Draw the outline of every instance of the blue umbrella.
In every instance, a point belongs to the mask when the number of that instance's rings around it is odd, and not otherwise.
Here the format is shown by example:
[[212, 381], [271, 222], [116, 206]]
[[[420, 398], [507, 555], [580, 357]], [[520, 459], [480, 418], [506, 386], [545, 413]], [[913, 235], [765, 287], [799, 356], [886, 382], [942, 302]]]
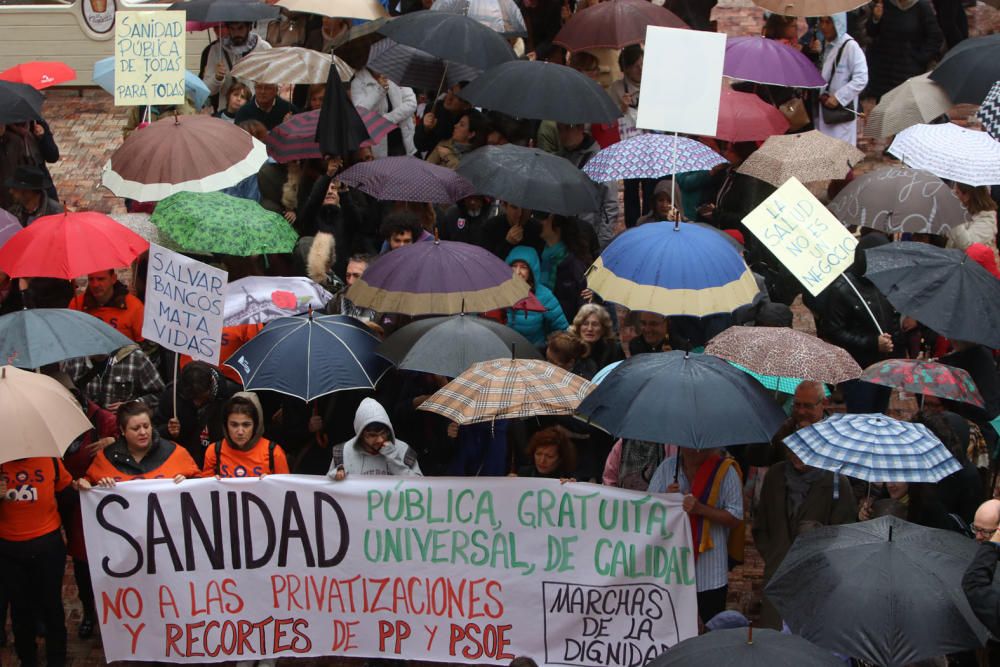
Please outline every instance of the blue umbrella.
[[923, 425], [899, 421], [881, 414], [835, 414], [822, 421], [797, 431], [784, 439], [784, 443], [807, 465], [839, 473], [871, 482], [936, 482], [953, 473], [961, 470], [961, 466], [940, 440]]
[[[95, 61], [92, 78], [94, 82], [100, 87], [113, 95], [115, 87], [114, 56]], [[196, 109], [200, 109], [210, 95], [210, 91], [201, 79], [193, 72], [185, 70], [184, 76], [185, 80], [185, 96], [193, 102]]]
[[246, 390], [270, 390], [309, 401], [330, 393], [354, 389], [371, 389], [391, 366], [390, 362], [375, 353], [380, 341], [363, 323], [348, 316], [319, 316], [309, 314], [279, 318], [269, 323], [252, 339], [237, 350], [225, 363], [239, 374]]
[[597, 426], [617, 436], [700, 449], [769, 441], [787, 417], [764, 388], [752, 378], [718, 357], [674, 351], [635, 355], [615, 368], [581, 403], [576, 413]]
[[647, 223], [623, 233], [614, 240], [587, 271], [587, 286], [605, 300], [620, 304], [632, 310], [658, 313], [664, 315], [687, 315], [699, 317], [721, 313], [729, 313], [741, 306], [751, 303], [758, 292], [756, 281], [738, 251], [718, 233], [690, 223]]
[[610, 363], [598, 371], [591, 380], [591, 384], [600, 384], [606, 378], [620, 365], [624, 362], [624, 359]]
[[134, 342], [101, 320], [87, 313], [66, 309], [32, 309], [13, 312], [0, 317], [0, 362], [21, 368], [32, 369], [73, 358], [111, 353]]

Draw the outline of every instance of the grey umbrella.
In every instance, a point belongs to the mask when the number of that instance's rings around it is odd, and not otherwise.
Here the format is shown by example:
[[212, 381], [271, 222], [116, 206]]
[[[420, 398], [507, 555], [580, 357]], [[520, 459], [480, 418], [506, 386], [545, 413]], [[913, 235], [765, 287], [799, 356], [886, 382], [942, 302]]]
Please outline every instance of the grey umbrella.
[[948, 185], [942, 180], [929, 172], [902, 166], [890, 166], [867, 173], [851, 181], [828, 205], [829, 210], [845, 225], [856, 225], [879, 230], [891, 235], [902, 232], [947, 235], [952, 226], [971, 221], [968, 212]]
[[646, 665], [646, 667], [686, 667], [694, 665], [717, 667], [801, 667], [807, 665], [811, 667], [843, 667], [844, 663], [825, 650], [800, 637], [768, 629], [758, 631], [748, 627], [712, 631], [680, 642]]
[[900, 313], [910, 316], [950, 339], [982, 344], [992, 348], [1000, 348], [1000, 281], [960, 250], [939, 248], [924, 243], [899, 242], [865, 250], [867, 269], [865, 275], [885, 296]]
[[399, 86], [421, 89], [436, 89], [444, 78], [445, 86], [451, 86], [463, 81], [473, 80], [479, 75], [480, 70], [455, 62], [448, 62], [413, 47], [397, 43], [387, 37], [371, 46], [368, 58], [367, 65], [371, 70], [382, 74]]
[[798, 537], [765, 590], [793, 632], [828, 649], [886, 667], [892, 667], [982, 646], [988, 637], [987, 629], [975, 618], [962, 590], [961, 579], [977, 548], [975, 542], [955, 532], [923, 527], [889, 516], [861, 523], [817, 528]]
[[514, 60], [516, 56], [504, 37], [471, 18], [446, 12], [424, 10], [402, 15], [378, 28], [379, 33], [401, 44], [408, 45], [447, 61], [462, 63], [476, 69], [483, 70], [506, 61]]
[[459, 94], [475, 106], [505, 113], [518, 118], [548, 120], [571, 124], [586, 123], [611, 123], [623, 114], [601, 86], [587, 76], [570, 67], [546, 62], [517, 60], [500, 64], [483, 72]]
[[724, 360], [710, 355], [674, 351], [634, 355], [611, 372], [579, 406], [578, 415], [616, 436], [701, 449], [769, 441], [785, 419], [785, 415], [762, 385]]
[[407, 325], [387, 338], [376, 353], [391, 361], [401, 369], [425, 372], [454, 378], [460, 375], [475, 363], [513, 356], [519, 358], [542, 359], [536, 348], [523, 336], [509, 327], [490, 320], [472, 315], [457, 315], [449, 317], [436, 317], [420, 320]]
[[32, 309], [14, 312], [0, 317], [0, 360], [7, 364], [29, 369], [73, 358], [111, 353], [134, 342], [99, 319], [87, 313], [66, 309]]
[[476, 192], [498, 198], [520, 207], [563, 215], [572, 215], [598, 210], [601, 200], [600, 187], [568, 160], [534, 148], [527, 148], [508, 144], [501, 146], [487, 146], [473, 151], [464, 157], [456, 171], [474, 185]]

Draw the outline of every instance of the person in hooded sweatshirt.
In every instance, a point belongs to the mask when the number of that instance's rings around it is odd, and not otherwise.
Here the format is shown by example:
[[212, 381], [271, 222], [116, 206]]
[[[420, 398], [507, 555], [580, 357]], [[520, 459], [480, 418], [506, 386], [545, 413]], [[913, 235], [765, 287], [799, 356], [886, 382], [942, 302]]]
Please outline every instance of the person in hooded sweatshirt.
[[530, 311], [523, 309], [507, 309], [507, 325], [522, 335], [538, 348], [544, 348], [548, 335], [553, 332], [566, 330], [569, 326], [558, 300], [551, 290], [540, 283], [541, 267], [538, 253], [532, 248], [525, 246], [516, 246], [511, 250], [506, 259], [507, 264], [511, 266], [516, 274], [526, 281], [537, 298], [545, 308], [544, 312]]
[[203, 477], [214, 476], [227, 478], [240, 477], [261, 477], [268, 474], [288, 474], [290, 470], [285, 453], [281, 447], [262, 436], [264, 430], [263, 413], [257, 394], [250, 392], [238, 392], [229, 399], [223, 409], [224, 426], [226, 437], [213, 443], [206, 449], [202, 473]]
[[406, 443], [396, 437], [386, 410], [375, 399], [365, 398], [358, 407], [354, 421], [355, 437], [334, 447], [332, 453], [332, 462], [327, 476], [336, 481], [341, 481], [348, 475], [422, 476], [414, 450]]

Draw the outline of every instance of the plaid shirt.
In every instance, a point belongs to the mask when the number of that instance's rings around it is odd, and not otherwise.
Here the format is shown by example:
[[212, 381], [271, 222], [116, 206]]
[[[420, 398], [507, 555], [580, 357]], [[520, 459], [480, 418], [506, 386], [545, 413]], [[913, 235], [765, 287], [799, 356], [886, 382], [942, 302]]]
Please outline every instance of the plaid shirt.
[[[131, 400], [141, 400], [155, 411], [160, 393], [165, 386], [154, 365], [141, 349], [136, 346], [131, 351], [123, 352], [130, 349], [125, 348], [101, 363], [101, 369], [86, 385], [84, 392], [88, 397], [102, 407]], [[88, 358], [84, 357], [64, 361], [63, 368], [75, 382], [88, 373], [93, 366]]]

